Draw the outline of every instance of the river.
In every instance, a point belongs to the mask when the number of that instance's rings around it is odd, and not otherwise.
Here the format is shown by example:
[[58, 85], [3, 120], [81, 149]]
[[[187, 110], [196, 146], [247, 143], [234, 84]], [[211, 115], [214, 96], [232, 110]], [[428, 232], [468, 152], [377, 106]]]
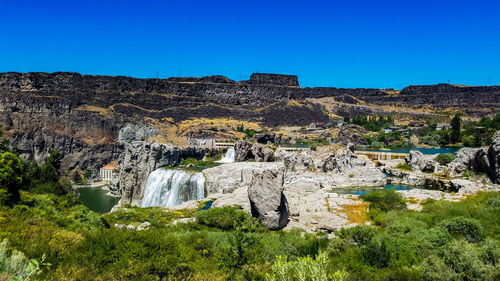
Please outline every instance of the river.
[[79, 188], [78, 190], [80, 194], [80, 199], [84, 205], [93, 211], [100, 213], [106, 213], [110, 211], [118, 202], [119, 198], [114, 197], [107, 195], [107, 191], [104, 190], [99, 187], [85, 187], [83, 188]]

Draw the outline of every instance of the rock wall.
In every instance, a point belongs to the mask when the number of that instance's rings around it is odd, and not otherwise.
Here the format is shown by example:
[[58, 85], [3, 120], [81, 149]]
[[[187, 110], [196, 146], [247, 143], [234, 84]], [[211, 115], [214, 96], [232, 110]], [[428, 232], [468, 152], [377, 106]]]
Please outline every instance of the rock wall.
[[500, 131], [497, 131], [492, 138], [492, 142], [488, 148], [462, 148], [457, 154], [456, 159], [449, 163], [445, 172], [451, 177], [455, 177], [466, 170], [473, 170], [471, 171], [486, 173], [493, 183], [500, 183]]
[[250, 78], [251, 79], [247, 82], [250, 84], [264, 84], [273, 85], [290, 86], [294, 86], [298, 87], [299, 86], [298, 77], [295, 75], [270, 74], [264, 73], [253, 73]]

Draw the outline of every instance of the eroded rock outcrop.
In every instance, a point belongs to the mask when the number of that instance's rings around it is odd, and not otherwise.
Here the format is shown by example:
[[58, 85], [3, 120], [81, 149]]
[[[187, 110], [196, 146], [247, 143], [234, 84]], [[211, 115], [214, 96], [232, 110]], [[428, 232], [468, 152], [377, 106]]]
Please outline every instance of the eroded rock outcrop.
[[283, 169], [277, 170], [268, 170], [254, 175], [248, 189], [248, 195], [250, 202], [252, 216], [259, 218], [265, 227], [275, 230], [281, 229], [287, 225], [289, 213], [287, 200], [283, 192]]
[[500, 183], [500, 131], [497, 131], [493, 136], [491, 145], [486, 148], [463, 148], [458, 152], [455, 160], [448, 164], [448, 167], [445, 171], [448, 176], [455, 177], [459, 175], [466, 170], [470, 170], [476, 172], [486, 173], [493, 183]]
[[406, 163], [409, 164], [414, 171], [429, 172], [433, 172], [437, 169], [438, 163], [436, 162], [428, 156], [424, 155], [421, 151], [411, 150], [409, 154], [410, 155], [405, 158]]
[[492, 140], [492, 144], [489, 146], [488, 151], [488, 159], [490, 164], [489, 168], [491, 180], [496, 183], [500, 183], [500, 131], [498, 131], [493, 135]]
[[253, 159], [257, 162], [270, 162], [274, 161], [274, 151], [270, 148], [258, 143], [254, 144], [243, 140], [239, 140], [234, 146], [235, 152], [235, 162], [241, 162], [245, 161], [249, 159]]
[[353, 144], [356, 146], [363, 145], [367, 145], [368, 141], [362, 137], [368, 133], [368, 131], [362, 127], [358, 125], [353, 124], [349, 124], [341, 127], [337, 137], [336, 142], [344, 145]]

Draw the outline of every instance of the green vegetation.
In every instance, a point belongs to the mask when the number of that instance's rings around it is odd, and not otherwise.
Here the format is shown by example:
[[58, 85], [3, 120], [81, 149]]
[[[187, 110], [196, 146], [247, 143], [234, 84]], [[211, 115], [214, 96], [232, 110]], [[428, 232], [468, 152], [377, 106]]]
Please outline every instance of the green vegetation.
[[361, 195], [362, 199], [370, 203], [370, 210], [377, 209], [385, 212], [393, 210], [402, 210], [406, 208], [405, 201], [401, 194], [397, 193], [393, 188], [388, 190], [375, 191], [367, 194]]
[[438, 131], [435, 130], [437, 124], [429, 123], [428, 127], [417, 130], [415, 132], [419, 137], [421, 143], [433, 146], [438, 146], [451, 145], [460, 142], [465, 146], [472, 147], [477, 147], [491, 144], [491, 136], [498, 130], [500, 130], [500, 114], [496, 114], [493, 118], [488, 117], [484, 117], [478, 122], [473, 121], [467, 122], [462, 121], [459, 114], [458, 114], [453, 117], [450, 124], [452, 128]]
[[[92, 212], [67, 191], [58, 169], [60, 156], [54, 152], [44, 164], [26, 163], [10, 152], [2, 152], [2, 171], [0, 181], [0, 242], [0, 280], [496, 280], [500, 279], [500, 192], [483, 192], [459, 202], [428, 200], [420, 212], [407, 210], [402, 196], [393, 190], [373, 192], [361, 197], [370, 204], [368, 215], [372, 225], [337, 230], [335, 238], [328, 239], [324, 233], [311, 234], [295, 229], [284, 231], [269, 231], [247, 213], [235, 207], [213, 208], [204, 211], [190, 210], [169, 211], [162, 208], [142, 208], [127, 206], [115, 212], [102, 215]], [[121, 229], [114, 224], [137, 225], [150, 222], [149, 229], [140, 231]], [[192, 218], [184, 223], [173, 223], [182, 218]]]
[[402, 162], [398, 164], [394, 167], [401, 170], [411, 171], [413, 170], [411, 166], [407, 163], [406, 162]]
[[197, 171], [201, 171], [207, 168], [214, 167], [220, 165], [220, 163], [215, 162], [214, 158], [207, 158], [204, 160], [198, 160], [194, 158], [187, 158], [182, 160], [183, 166], [185, 169], [190, 170]]
[[392, 116], [361, 116], [357, 115], [357, 116], [352, 117], [352, 121], [349, 117], [344, 118], [344, 121], [349, 122], [349, 121], [354, 124], [364, 127], [366, 130], [376, 132], [388, 126], [394, 125], [394, 120]]
[[456, 157], [454, 154], [450, 153], [444, 153], [436, 156], [434, 160], [441, 164], [442, 165], [446, 165], [453, 161]]
[[450, 139], [452, 143], [456, 143], [460, 140], [461, 130], [461, 119], [459, 114], [456, 114], [451, 121], [450, 126], [451, 124], [452, 129], [451, 130], [451, 135]]

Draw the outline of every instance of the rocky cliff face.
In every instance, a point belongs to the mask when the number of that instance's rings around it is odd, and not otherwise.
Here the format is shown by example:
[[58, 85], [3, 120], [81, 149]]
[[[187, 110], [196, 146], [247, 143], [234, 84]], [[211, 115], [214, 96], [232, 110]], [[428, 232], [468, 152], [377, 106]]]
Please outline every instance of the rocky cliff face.
[[[68, 167], [84, 170], [90, 169], [97, 173], [98, 165], [117, 159], [123, 148], [118, 142], [119, 131], [128, 124], [146, 124], [158, 126], [165, 123], [176, 124], [181, 121], [199, 118], [226, 118], [256, 122], [266, 126], [283, 125], [306, 125], [312, 122], [329, 122], [328, 110], [314, 99], [333, 96], [340, 103], [332, 112], [350, 115], [374, 113], [371, 105], [405, 105], [416, 107], [427, 105], [439, 108], [452, 106], [477, 115], [500, 112], [500, 86], [484, 87], [461, 87], [449, 85], [425, 86], [411, 86], [394, 95], [379, 89], [347, 89], [322, 87], [312, 88], [299, 88], [296, 75], [254, 74], [249, 81], [234, 81], [222, 76], [214, 76], [195, 78], [141, 79], [128, 77], [81, 75], [77, 73], [58, 72], [54, 73], [0, 73], [0, 122], [13, 141], [12, 146], [28, 158], [42, 160], [50, 149], [59, 149], [72, 160], [66, 160]], [[45, 142], [42, 146], [34, 143], [34, 137]], [[106, 147], [112, 152], [102, 154], [102, 147]], [[83, 155], [89, 159], [75, 160]]]

